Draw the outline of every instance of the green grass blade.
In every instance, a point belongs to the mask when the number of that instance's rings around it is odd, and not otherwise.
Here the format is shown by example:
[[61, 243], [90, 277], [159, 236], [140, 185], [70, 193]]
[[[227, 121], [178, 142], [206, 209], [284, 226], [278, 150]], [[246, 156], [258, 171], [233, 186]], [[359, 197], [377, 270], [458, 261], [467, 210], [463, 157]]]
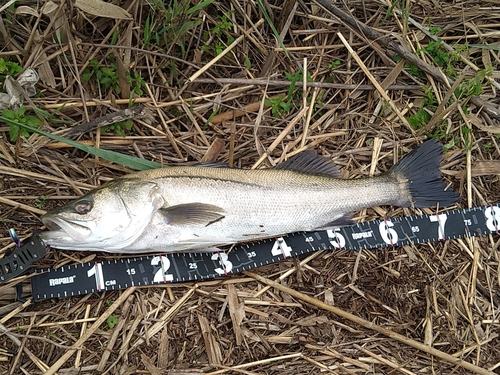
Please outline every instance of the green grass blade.
[[158, 163], [128, 155], [121, 154], [113, 151], [99, 149], [94, 147], [85, 145], [81, 143], [56, 135], [44, 131], [25, 124], [22, 124], [2, 116], [0, 116], [0, 120], [10, 125], [14, 125], [25, 129], [30, 132], [45, 136], [53, 140], [64, 143], [83, 151], [114, 163], [136, 170], [141, 170], [154, 169], [162, 166]]
[[495, 45], [491, 45], [473, 44], [468, 44], [468, 47], [472, 47], [477, 48], [489, 50], [500, 51], [500, 46]]
[[280, 46], [284, 51], [287, 57], [289, 58], [289, 55], [287, 50], [279, 34], [269, 16], [261, 0], [257, 0], [258, 5], [262, 12], [267, 23], [268, 23], [272, 30]]
[[202, 1], [198, 4], [188, 9], [185, 13], [187, 15], [189, 15], [198, 11], [204, 8], [213, 2], [215, 0], [205, 0], [203, 1]]

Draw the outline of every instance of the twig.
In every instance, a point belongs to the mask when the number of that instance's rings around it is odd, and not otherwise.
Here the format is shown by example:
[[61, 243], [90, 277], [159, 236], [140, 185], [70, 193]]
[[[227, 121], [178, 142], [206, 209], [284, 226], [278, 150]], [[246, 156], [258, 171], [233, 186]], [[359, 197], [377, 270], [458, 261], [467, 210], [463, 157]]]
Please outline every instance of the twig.
[[92, 130], [105, 126], [130, 119], [135, 118], [145, 117], [147, 114], [146, 108], [141, 104], [124, 110], [117, 111], [98, 118], [71, 128], [63, 136], [70, 138], [74, 138]]
[[[70, 346], [57, 343], [47, 338], [40, 336], [31, 335], [25, 334], [21, 334], [15, 333], [7, 330], [5, 331], [0, 331], [0, 336], [3, 335], [14, 336], [20, 338], [25, 338], [29, 339], [42, 341], [63, 349], [71, 349], [75, 347], [71, 346]], [[79, 347], [78, 350], [80, 350], [84, 349], [83, 347]]]
[[47, 375], [51, 375], [55, 374], [66, 361], [96, 332], [107, 319], [136, 289], [136, 287], [132, 287], [125, 290], [121, 296], [103, 313], [85, 333], [85, 334], [78, 339], [73, 346], [64, 353], [44, 374]]
[[405, 374], [411, 375], [415, 375], [415, 373], [408, 370], [392, 362], [387, 359], [368, 350], [356, 344], [352, 345], [357, 349], [370, 356], [378, 361], [387, 365]]
[[294, 358], [303, 357], [302, 353], [294, 353], [296, 354], [285, 355], [277, 357], [270, 358], [263, 360], [247, 363], [242, 364], [230, 367], [225, 367], [224, 369], [215, 371], [214, 372], [206, 373], [206, 375], [217, 375], [222, 374], [228, 371], [231, 371], [235, 369], [240, 369], [248, 367], [255, 366], [278, 361], [282, 363], [283, 363], [287, 360]]
[[251, 167], [254, 169], [258, 167], [269, 155], [281, 142], [289, 133], [293, 128], [302, 118], [306, 113], [309, 107], [305, 107], [296, 115], [279, 135], [268, 148], [266, 152], [262, 154], [258, 161]]
[[406, 125], [409, 130], [413, 130], [411, 126], [406, 119], [401, 113], [394, 103], [389, 97], [385, 91], [380, 85], [370, 72], [366, 66], [349, 44], [342, 34], [341, 32], [337, 33], [337, 34], [346, 47], [358, 64], [369, 79], [375, 87], [384, 100], [388, 103], [391, 108], [398, 116], [402, 123]]
[[[292, 82], [288, 80], [270, 80], [259, 78], [252, 79], [230, 78], [218, 78], [217, 81], [222, 84], [245, 85], [255, 85], [264, 86], [266, 85], [274, 87], [289, 87]], [[313, 82], [307, 81], [305, 84], [307, 88], [323, 88], [327, 89], [331, 88], [336, 89], [355, 90], [375, 90], [375, 86], [368, 84], [348, 84], [340, 83], [318, 82]], [[412, 91], [421, 89], [421, 85], [389, 85], [386, 90], [393, 90], [397, 91], [404, 90]], [[215, 79], [205, 78], [199, 78], [195, 81], [198, 83], [214, 83]], [[294, 85], [298, 88], [304, 88], [304, 81], [297, 81]]]
[[238, 44], [243, 40], [244, 36], [245, 35], [241, 35], [231, 43], [228, 47], [200, 69], [194, 74], [189, 78], [184, 86], [179, 92], [177, 95], [179, 97], [187, 87], [189, 84], [193, 82], [206, 71], [210, 68], [218, 61], [222, 58], [229, 52]]
[[[462, 53], [458, 53], [454, 48], [435, 35], [431, 33], [429, 29], [421, 24], [413, 18], [406, 15], [407, 20], [421, 31], [428, 37], [434, 41], [439, 41], [440, 39], [444, 48], [450, 52], [457, 53], [461, 60], [463, 62], [473, 69], [476, 72], [481, 69], [471, 61], [465, 57]], [[500, 84], [495, 81], [493, 77], [486, 76], [485, 78], [494, 86], [498, 89], [500, 89]], [[469, 38], [478, 37], [484, 38], [487, 36], [484, 34], [480, 35], [468, 35]], [[394, 8], [393, 10], [399, 15], [403, 14], [401, 10]], [[376, 1], [385, 6], [388, 5], [381, 1]]]
[[[454, 81], [448, 77], [439, 69], [427, 63], [403, 47], [403, 46], [355, 19], [337, 8], [331, 0], [314, 0], [319, 4], [349, 26], [355, 31], [367, 38], [378, 43], [387, 49], [399, 55], [407, 61], [415, 65], [419, 68], [432, 76], [437, 80], [449, 86], [453, 85]], [[476, 96], [472, 96], [471, 101], [473, 104], [487, 112], [491, 116], [500, 119], [500, 110], [491, 104]]]
[[42, 215], [46, 213], [46, 211], [35, 208], [15, 201], [2, 197], [0, 197], [0, 203], [2, 203], [21, 209], [31, 212], [38, 215]]
[[341, 309], [327, 304], [315, 298], [309, 296], [252, 272], [244, 271], [243, 273], [259, 281], [288, 294], [294, 297], [324, 310], [329, 311], [364, 327], [375, 331], [393, 339], [415, 348], [426, 353], [440, 358], [450, 363], [481, 375], [494, 375], [494, 373], [473, 364], [454, 357], [446, 353], [429, 346], [377, 325], [373, 323]]
[[[24, 351], [36, 366], [45, 374], [46, 369], [47, 371], [48, 366], [35, 355], [28, 348], [24, 347], [23, 349]], [[2, 324], [0, 324], [0, 332], [5, 333], [5, 335], [9, 337], [17, 346], [21, 347], [22, 343], [21, 342], [12, 332], [8, 331], [6, 327]]]

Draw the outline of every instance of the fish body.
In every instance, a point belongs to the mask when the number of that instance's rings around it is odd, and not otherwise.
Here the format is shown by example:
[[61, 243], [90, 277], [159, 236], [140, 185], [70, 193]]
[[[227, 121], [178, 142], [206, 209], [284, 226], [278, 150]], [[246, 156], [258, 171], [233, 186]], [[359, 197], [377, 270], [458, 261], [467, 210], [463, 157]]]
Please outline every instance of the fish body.
[[311, 152], [301, 153], [274, 168], [249, 170], [220, 167], [192, 166], [164, 168], [133, 173], [111, 181], [69, 204], [51, 211], [41, 218], [49, 230], [41, 234], [46, 243], [55, 248], [123, 253], [166, 252], [189, 251], [282, 235], [287, 233], [348, 224], [352, 212], [371, 206], [388, 205], [425, 207], [437, 205], [446, 206], [454, 203], [458, 196], [452, 191], [445, 191], [439, 170], [443, 146], [431, 140], [412, 152], [387, 172], [373, 178], [342, 179], [332, 162]]

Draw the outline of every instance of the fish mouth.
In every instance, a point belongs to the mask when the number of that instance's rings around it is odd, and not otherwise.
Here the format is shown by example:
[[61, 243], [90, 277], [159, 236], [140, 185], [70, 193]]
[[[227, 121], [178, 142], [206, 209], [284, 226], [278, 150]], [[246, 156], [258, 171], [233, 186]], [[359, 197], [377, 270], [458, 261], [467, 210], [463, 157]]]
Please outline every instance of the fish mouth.
[[63, 238], [67, 240], [82, 241], [86, 238], [91, 234], [91, 230], [84, 225], [78, 222], [67, 220], [57, 217], [52, 217], [42, 216], [41, 220], [46, 227], [50, 231], [41, 233], [50, 242], [51, 238], [52, 239], [62, 240]]

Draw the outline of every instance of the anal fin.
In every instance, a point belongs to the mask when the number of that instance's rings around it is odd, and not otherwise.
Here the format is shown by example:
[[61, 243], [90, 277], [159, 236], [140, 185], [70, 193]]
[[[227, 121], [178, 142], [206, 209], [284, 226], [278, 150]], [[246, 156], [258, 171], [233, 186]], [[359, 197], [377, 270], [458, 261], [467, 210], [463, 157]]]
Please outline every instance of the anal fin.
[[336, 228], [354, 225], [355, 223], [352, 219], [352, 214], [346, 214], [336, 219], [331, 222], [328, 223], [323, 226], [322, 229], [327, 228]]

